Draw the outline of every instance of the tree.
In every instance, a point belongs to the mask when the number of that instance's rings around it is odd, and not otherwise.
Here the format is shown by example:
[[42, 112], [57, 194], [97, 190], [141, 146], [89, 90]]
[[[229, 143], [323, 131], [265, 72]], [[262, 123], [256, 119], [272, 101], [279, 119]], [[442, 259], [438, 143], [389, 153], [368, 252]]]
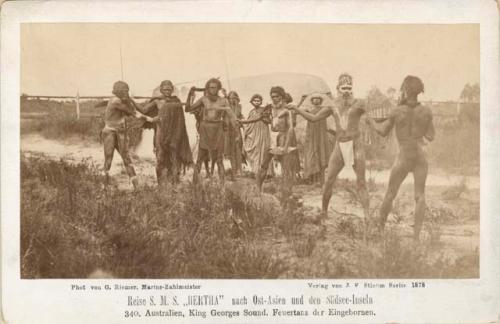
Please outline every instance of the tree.
[[367, 101], [370, 108], [373, 109], [384, 108], [390, 105], [390, 101], [388, 97], [381, 92], [378, 87], [374, 86], [373, 85], [367, 95]]
[[392, 87], [389, 87], [386, 92], [388, 98], [389, 97], [390, 99], [394, 99], [396, 93], [396, 89]]
[[460, 99], [463, 101], [466, 101], [470, 91], [470, 87], [469, 83], [467, 83], [462, 90], [460, 95]]
[[475, 83], [475, 84], [471, 86], [471, 93], [472, 101], [475, 102], [480, 102], [480, 87], [479, 83]]
[[468, 82], [464, 87], [461, 93], [460, 98], [463, 102], [469, 102], [467, 103], [475, 102], [479, 102], [480, 100], [480, 88], [479, 83], [474, 83], [476, 84], [470, 85]]
[[387, 115], [389, 110], [392, 105], [391, 101], [388, 96], [384, 95], [377, 86], [373, 86], [368, 93], [366, 98], [367, 106], [368, 111], [372, 112], [373, 116], [383, 117]]

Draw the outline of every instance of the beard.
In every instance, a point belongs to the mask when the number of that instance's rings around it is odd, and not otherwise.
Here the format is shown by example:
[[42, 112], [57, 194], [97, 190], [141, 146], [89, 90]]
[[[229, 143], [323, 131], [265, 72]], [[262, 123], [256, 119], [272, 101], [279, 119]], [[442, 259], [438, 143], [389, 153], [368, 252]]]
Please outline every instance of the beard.
[[352, 92], [342, 92], [342, 98], [345, 102], [346, 101], [352, 98]]

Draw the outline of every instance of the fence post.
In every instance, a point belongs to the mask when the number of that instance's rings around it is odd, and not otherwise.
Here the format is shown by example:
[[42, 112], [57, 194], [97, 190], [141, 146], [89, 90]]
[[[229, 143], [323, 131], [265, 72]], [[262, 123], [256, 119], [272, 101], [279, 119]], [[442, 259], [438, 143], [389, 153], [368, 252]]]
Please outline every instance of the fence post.
[[80, 117], [80, 110], [79, 95], [79, 91], [77, 91], [76, 100], [76, 118], [79, 119]]

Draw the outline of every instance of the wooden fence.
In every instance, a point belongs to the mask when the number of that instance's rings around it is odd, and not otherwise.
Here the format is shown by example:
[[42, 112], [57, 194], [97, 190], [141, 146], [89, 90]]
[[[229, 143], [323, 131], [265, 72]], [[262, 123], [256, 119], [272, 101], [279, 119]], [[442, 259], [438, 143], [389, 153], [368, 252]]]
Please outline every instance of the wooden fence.
[[[31, 99], [38, 100], [53, 100], [57, 101], [64, 100], [74, 100], [76, 103], [76, 119], [80, 119], [81, 116], [80, 111], [80, 100], [104, 100], [109, 99], [112, 95], [104, 96], [80, 96], [78, 92], [75, 96], [59, 96], [37, 95], [27, 95], [25, 94], [21, 95], [21, 99], [25, 99], [27, 100]], [[132, 96], [133, 99], [143, 100], [146, 99], [150, 99], [153, 97], [139, 96]]]

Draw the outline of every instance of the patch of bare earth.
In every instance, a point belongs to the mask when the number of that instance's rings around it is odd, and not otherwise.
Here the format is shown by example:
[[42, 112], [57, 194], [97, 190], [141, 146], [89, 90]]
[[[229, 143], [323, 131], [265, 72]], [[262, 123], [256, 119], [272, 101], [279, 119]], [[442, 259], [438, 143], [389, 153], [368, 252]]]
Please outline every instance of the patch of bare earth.
[[[227, 182], [226, 187], [229, 191], [255, 204], [264, 204], [270, 211], [266, 226], [260, 226], [261, 230], [259, 244], [272, 251], [274, 256], [282, 261], [287, 269], [280, 277], [285, 278], [471, 278], [479, 277], [479, 189], [475, 185], [469, 188], [467, 184], [454, 181], [443, 182], [432, 180], [459, 176], [440, 173], [436, 175], [430, 174], [426, 194], [428, 208], [419, 243], [412, 241], [414, 200], [413, 195], [413, 181], [411, 174], [401, 188], [389, 218], [383, 235], [377, 235], [370, 226], [365, 230], [362, 209], [357, 199], [354, 180], [341, 179], [336, 183], [327, 219], [319, 220], [319, 211], [321, 204], [321, 187], [317, 185], [297, 185], [293, 187], [294, 195], [285, 201], [280, 197], [279, 186], [276, 181], [268, 181], [264, 187], [264, 194], [260, 195], [255, 191], [254, 180], [249, 178], [239, 178], [234, 182]], [[24, 154], [44, 154], [55, 159], [63, 158], [76, 161], [87, 159], [102, 167], [103, 158], [102, 147], [95, 143], [78, 140], [52, 141], [37, 135], [28, 135], [21, 138], [21, 149]], [[151, 157], [132, 154], [134, 165], [142, 183], [150, 185], [155, 184], [154, 161]], [[372, 217], [376, 216], [386, 188], [384, 181], [369, 183]], [[120, 158], [117, 153], [110, 173], [122, 189], [130, 190], [131, 186]], [[235, 209], [234, 223], [236, 229], [252, 228], [252, 223], [260, 220], [246, 218], [247, 212]], [[189, 169], [181, 179], [187, 183], [193, 175]]]

